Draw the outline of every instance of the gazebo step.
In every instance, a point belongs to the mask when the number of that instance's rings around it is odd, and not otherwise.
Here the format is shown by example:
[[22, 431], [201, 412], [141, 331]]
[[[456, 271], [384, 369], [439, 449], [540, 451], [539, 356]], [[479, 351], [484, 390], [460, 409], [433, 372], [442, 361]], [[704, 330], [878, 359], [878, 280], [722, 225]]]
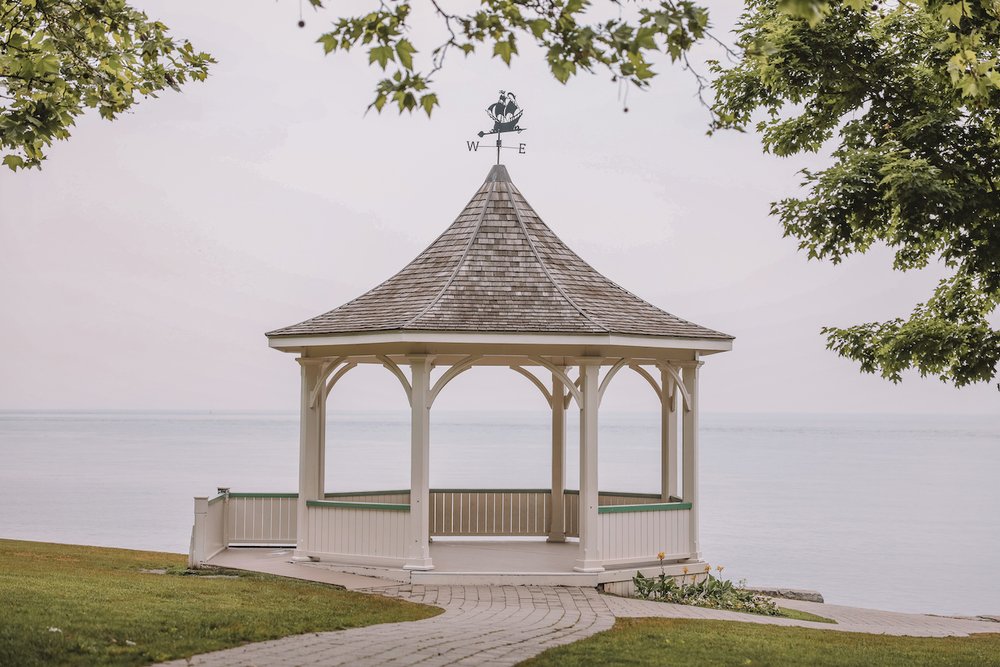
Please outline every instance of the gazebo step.
[[434, 570], [430, 571], [415, 571], [411, 573], [411, 583], [425, 585], [533, 585], [546, 586], [595, 587], [599, 584], [598, 573], [559, 572], [449, 572]]

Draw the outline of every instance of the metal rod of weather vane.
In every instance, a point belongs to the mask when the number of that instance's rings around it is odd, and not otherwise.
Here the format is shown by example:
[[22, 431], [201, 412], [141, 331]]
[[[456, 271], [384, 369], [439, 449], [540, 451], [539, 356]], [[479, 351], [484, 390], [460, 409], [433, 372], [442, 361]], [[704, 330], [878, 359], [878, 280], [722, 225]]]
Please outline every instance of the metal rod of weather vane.
[[501, 164], [500, 163], [500, 153], [502, 145], [501, 137], [502, 133], [498, 132], [497, 135], [497, 140], [496, 144], [497, 150], [497, 165]]

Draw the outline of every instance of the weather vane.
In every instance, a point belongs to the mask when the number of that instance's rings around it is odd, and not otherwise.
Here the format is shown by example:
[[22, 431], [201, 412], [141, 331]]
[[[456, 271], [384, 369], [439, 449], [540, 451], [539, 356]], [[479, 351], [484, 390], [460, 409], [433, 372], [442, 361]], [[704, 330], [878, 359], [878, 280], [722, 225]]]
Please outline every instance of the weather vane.
[[[502, 142], [502, 133], [507, 132], [521, 133], [525, 128], [520, 127], [519, 123], [524, 111], [517, 103], [515, 93], [501, 90], [498, 101], [489, 106], [486, 110], [489, 116], [494, 122], [493, 130], [477, 132], [480, 138], [493, 134], [497, 135], [496, 141], [497, 157], [497, 164], [500, 164], [500, 152], [502, 148], [515, 149], [520, 154], [526, 154], [526, 143], [520, 143], [516, 146], [503, 147]], [[467, 141], [468, 151], [479, 151], [480, 141]]]

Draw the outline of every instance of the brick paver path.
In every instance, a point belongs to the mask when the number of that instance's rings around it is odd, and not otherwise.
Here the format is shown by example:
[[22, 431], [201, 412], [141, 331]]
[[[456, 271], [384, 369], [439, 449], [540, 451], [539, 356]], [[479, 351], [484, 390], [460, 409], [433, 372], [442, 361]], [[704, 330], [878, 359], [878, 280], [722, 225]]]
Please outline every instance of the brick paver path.
[[485, 665], [496, 666], [513, 665], [554, 646], [570, 643], [610, 628], [616, 617], [698, 618], [809, 627], [831, 630], [918, 636], [960, 636], [982, 632], [1000, 632], [999, 623], [869, 610], [825, 604], [782, 600], [781, 605], [809, 611], [838, 621], [837, 625], [800, 621], [605, 596], [592, 589], [532, 586], [419, 586], [401, 585], [375, 589], [371, 592], [442, 607], [446, 612], [433, 618], [414, 622], [386, 624], [348, 630], [301, 635], [205, 654], [166, 664], [176, 667], [195, 665], [205, 667], [265, 666], [404, 665]]
[[445, 608], [445, 613], [425, 620], [295, 636], [196, 656], [189, 661], [181, 660], [166, 664], [179, 667], [187, 664], [208, 667], [252, 666], [417, 665], [428, 667], [440, 665], [514, 665], [550, 647], [572, 642], [610, 628], [615, 620], [607, 605], [606, 598], [593, 589], [562, 587], [518, 586], [401, 586], [373, 590], [378, 593]]

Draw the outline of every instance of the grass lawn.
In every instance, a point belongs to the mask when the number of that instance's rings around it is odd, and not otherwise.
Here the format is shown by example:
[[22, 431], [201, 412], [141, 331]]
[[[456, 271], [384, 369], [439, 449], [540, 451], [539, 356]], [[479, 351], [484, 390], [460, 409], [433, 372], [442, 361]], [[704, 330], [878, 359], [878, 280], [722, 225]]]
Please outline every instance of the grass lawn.
[[619, 619], [612, 629], [572, 644], [551, 649], [520, 665], [524, 667], [558, 666], [562, 667], [621, 666], [711, 666], [782, 665], [892, 667], [1000, 666], [1000, 634], [985, 634], [962, 638], [927, 638], [897, 637], [734, 622], [681, 619]]
[[[354, 593], [328, 586], [259, 574], [226, 571], [236, 577], [218, 578], [182, 575], [187, 557], [175, 554], [4, 540], [0, 540], [0, 665], [139, 665], [306, 632], [334, 630], [380, 623], [417, 620], [437, 615], [440, 609], [376, 596]], [[162, 575], [143, 573], [142, 569], [170, 569], [173, 573]]]

